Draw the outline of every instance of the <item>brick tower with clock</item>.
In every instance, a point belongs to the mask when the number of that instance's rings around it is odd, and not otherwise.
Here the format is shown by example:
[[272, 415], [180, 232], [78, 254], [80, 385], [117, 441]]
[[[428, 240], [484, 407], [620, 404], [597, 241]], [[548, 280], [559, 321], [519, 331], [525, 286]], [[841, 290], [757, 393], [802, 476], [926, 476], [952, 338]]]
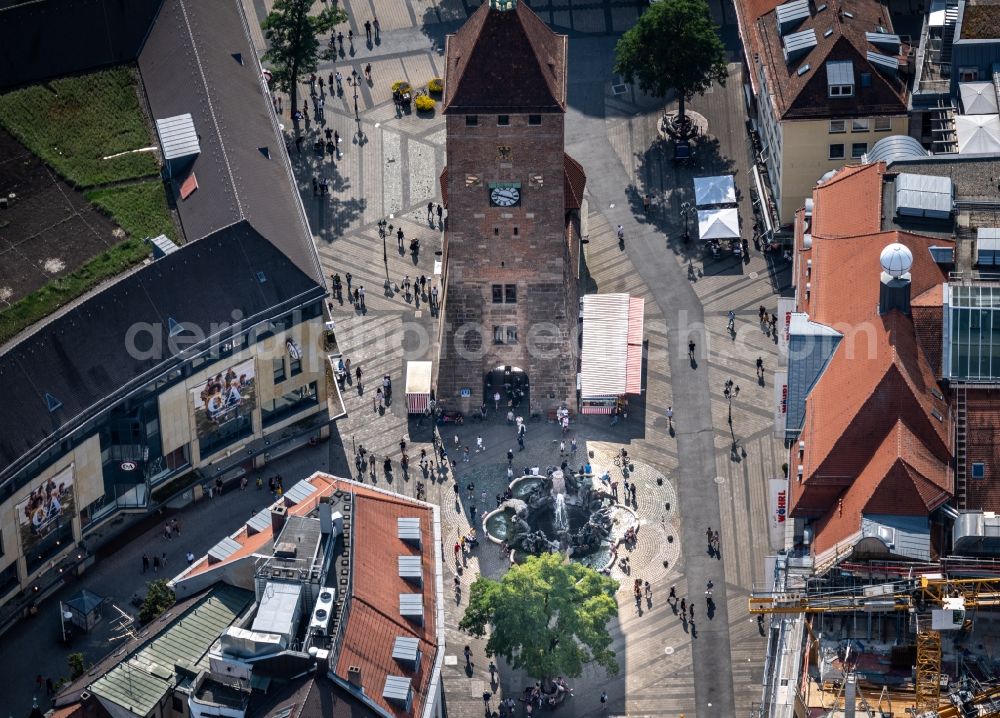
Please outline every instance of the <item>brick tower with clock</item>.
[[448, 214], [444, 245], [442, 323], [436, 381], [437, 399], [468, 412], [485, 400], [492, 412], [496, 393], [501, 395], [501, 414], [513, 403], [516, 413], [543, 412], [566, 401], [572, 407], [576, 394], [580, 209], [585, 181], [583, 168], [564, 152], [564, 118], [566, 107], [567, 37], [553, 32], [523, 3], [513, 0], [487, 0], [447, 42], [444, 108], [447, 131], [447, 166], [440, 180]]

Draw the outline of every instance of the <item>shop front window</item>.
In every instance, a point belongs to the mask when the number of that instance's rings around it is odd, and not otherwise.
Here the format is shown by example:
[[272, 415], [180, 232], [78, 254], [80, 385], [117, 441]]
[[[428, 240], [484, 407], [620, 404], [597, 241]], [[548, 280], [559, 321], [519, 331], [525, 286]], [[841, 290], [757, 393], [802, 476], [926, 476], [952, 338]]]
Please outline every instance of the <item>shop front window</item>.
[[264, 426], [269, 426], [287, 417], [300, 412], [318, 404], [317, 385], [315, 381], [308, 385], [292, 391], [270, 402], [264, 402], [262, 406], [262, 417]]

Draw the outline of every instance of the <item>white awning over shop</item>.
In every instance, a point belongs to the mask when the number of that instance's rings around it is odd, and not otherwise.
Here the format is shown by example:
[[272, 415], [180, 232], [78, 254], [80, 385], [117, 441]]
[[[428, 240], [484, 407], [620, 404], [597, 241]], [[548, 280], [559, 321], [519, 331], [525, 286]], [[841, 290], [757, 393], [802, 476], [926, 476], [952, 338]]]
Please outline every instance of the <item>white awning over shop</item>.
[[580, 385], [582, 399], [620, 396], [626, 394], [639, 394], [643, 388], [641, 379], [644, 300], [624, 294], [599, 294], [583, 296], [583, 328]]
[[695, 198], [695, 203], [698, 207], [718, 205], [736, 204], [735, 182], [732, 175], [694, 178]]
[[699, 237], [703, 240], [716, 239], [734, 239], [740, 237], [738, 212], [737, 208], [724, 208], [726, 209], [704, 210], [698, 210]]

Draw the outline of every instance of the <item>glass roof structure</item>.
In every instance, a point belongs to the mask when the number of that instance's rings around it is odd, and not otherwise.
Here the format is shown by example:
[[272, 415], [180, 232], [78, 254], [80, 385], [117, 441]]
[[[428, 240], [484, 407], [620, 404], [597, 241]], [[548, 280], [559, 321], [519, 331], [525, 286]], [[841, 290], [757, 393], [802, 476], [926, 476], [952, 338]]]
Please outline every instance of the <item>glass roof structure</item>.
[[944, 305], [942, 335], [944, 350], [942, 371], [945, 377], [959, 381], [996, 383], [1000, 378], [1000, 284], [981, 283], [977, 284], [945, 284], [943, 296]]

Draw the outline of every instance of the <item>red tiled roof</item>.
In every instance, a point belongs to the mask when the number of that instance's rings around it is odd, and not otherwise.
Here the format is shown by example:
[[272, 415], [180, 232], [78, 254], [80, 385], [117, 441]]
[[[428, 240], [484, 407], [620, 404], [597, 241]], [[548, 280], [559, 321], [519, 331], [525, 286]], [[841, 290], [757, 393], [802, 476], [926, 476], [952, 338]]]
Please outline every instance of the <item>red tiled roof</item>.
[[943, 295], [943, 284], [938, 284], [916, 297], [911, 299], [911, 314], [917, 338], [935, 376], [941, 376], [942, 347]]
[[582, 205], [583, 194], [586, 182], [586, 175], [583, 166], [568, 154], [564, 153], [564, 187], [565, 209], [580, 209]]
[[[966, 486], [967, 494], [966, 505], [969, 510], [1000, 511], [1000, 421], [1000, 392], [987, 390], [968, 391], [966, 402], [967, 425], [966, 438]], [[972, 463], [983, 463], [985, 473], [982, 479], [972, 478]]]
[[[756, 21], [759, 17], [773, 11], [783, 0], [737, 0], [736, 5], [738, 29], [743, 48], [747, 50], [758, 45], [759, 41], [755, 36], [752, 40], [751, 34], [756, 35]], [[751, 71], [747, 73], [755, 95], [758, 91], [758, 80], [755, 72]]]
[[[913, 254], [911, 296], [916, 296], [947, 279], [945, 272], [933, 260], [928, 249], [934, 245], [950, 245], [952, 241], [893, 230], [851, 237], [827, 238], [813, 233], [810, 312], [812, 320], [838, 328], [839, 323], [858, 324], [876, 316], [879, 297], [880, 251], [889, 244], [897, 242], [907, 246]], [[843, 212], [861, 211], [853, 206]]]
[[943, 461], [949, 458], [947, 422], [933, 417], [934, 410], [944, 418], [947, 414], [946, 404], [929, 393], [937, 384], [916, 342], [911, 321], [896, 310], [882, 317], [876, 317], [846, 333], [832, 360], [806, 401], [806, 415], [800, 440], [805, 442], [803, 487], [811, 482], [846, 486], [857, 477], [889, 430], [900, 420]]
[[[799, 217], [796, 223], [799, 309], [809, 313], [810, 319], [840, 331], [844, 336], [828, 366], [806, 400], [806, 413], [800, 440], [806, 445], [802, 459], [794, 446], [789, 464], [802, 465], [802, 481], [792, 480], [790, 506], [794, 515], [816, 518], [814, 549], [818, 554], [857, 533], [862, 513], [926, 514], [951, 496], [949, 411], [937, 388], [934, 368], [928, 355], [940, 355], [940, 343], [933, 345], [933, 297], [947, 277], [930, 256], [929, 247], [944, 241], [898, 231], [880, 232], [883, 163], [846, 168], [814, 190], [811, 250], [803, 249], [804, 228]], [[895, 309], [881, 316], [878, 309], [881, 271], [879, 259], [882, 249], [891, 242], [900, 242], [912, 250], [911, 289], [916, 300], [912, 319]], [[803, 268], [807, 258], [812, 260], [808, 278]], [[810, 283], [809, 300], [805, 299], [805, 281]], [[918, 341], [917, 320], [924, 337]]]
[[[868, 42], [865, 33], [875, 31], [879, 25], [892, 34], [892, 25], [888, 10], [879, 0], [825, 0], [826, 10], [817, 13], [815, 4], [810, 4], [810, 16], [789, 32], [815, 31], [816, 45], [806, 54], [790, 63], [785, 62], [783, 51], [783, 37], [779, 34], [775, 10], [770, 10], [749, 23], [746, 33], [748, 43], [746, 53], [751, 66], [750, 71], [755, 90], [760, 91], [756, 77], [758, 57], [767, 77], [767, 88], [778, 119], [904, 115], [907, 111], [907, 92], [905, 83], [901, 79], [888, 77], [873, 66], [867, 59], [867, 52], [887, 53]], [[855, 73], [855, 92], [852, 98], [828, 98], [826, 61], [853, 61]], [[860, 72], [871, 73], [871, 86], [861, 87]], [[800, 75], [799, 69], [808, 65], [809, 69]], [[768, 4], [761, 2], [757, 8], [766, 8]]]
[[[317, 473], [308, 480], [317, 490], [305, 500], [288, 508], [288, 515], [305, 516], [315, 510], [321, 498], [332, 495], [338, 489], [353, 494], [354, 548], [350, 605], [343, 644], [334, 673], [347, 680], [347, 666], [359, 666], [368, 698], [393, 715], [421, 715], [439, 646], [437, 638], [438, 625], [436, 571], [438, 556], [433, 508], [427, 504], [351, 481]], [[209, 565], [205, 556], [188, 569], [186, 576], [217, 570], [233, 562], [258, 552], [273, 541], [271, 528], [250, 536], [245, 527], [231, 537], [242, 547], [221, 562]], [[411, 713], [404, 712], [381, 698], [386, 676], [391, 674], [411, 678], [414, 693]], [[414, 637], [420, 641], [421, 669], [413, 676], [391, 658], [396, 636]], [[410, 623], [399, 615], [399, 593], [422, 593], [424, 608], [423, 625]], [[423, 586], [411, 585], [397, 575], [397, 558], [402, 555], [422, 555]], [[400, 540], [397, 535], [397, 519], [401, 517], [419, 517], [421, 529], [421, 547], [417, 548]]]
[[494, 10], [485, 2], [458, 31], [447, 37], [444, 112], [485, 113], [507, 110], [518, 112], [564, 112], [566, 104], [566, 74], [568, 39], [551, 31], [524, 2], [518, 2], [512, 10]]
[[885, 164], [880, 162], [866, 165], [850, 165], [841, 169], [830, 179], [813, 191], [814, 204], [811, 228], [813, 236], [832, 237], [852, 236], [869, 233], [876, 233], [881, 230], [882, 190], [882, 176], [885, 171]]
[[951, 477], [948, 464], [930, 453], [923, 444], [900, 419], [885, 436], [860, 474], [835, 502], [831, 502], [825, 514], [816, 523], [814, 550], [820, 554], [860, 530], [862, 514], [880, 514], [925, 516], [951, 496]]
[[[360, 487], [355, 491], [354, 512], [354, 544], [352, 592], [344, 641], [334, 672], [346, 680], [349, 666], [359, 666], [362, 671], [362, 682], [368, 698], [393, 715], [421, 715], [438, 647], [437, 591], [435, 565], [439, 552], [439, 544], [434, 535], [434, 515], [432, 509], [425, 504]], [[411, 678], [414, 695], [411, 711], [407, 712], [384, 700], [381, 695], [388, 674]], [[393, 643], [398, 636], [418, 638], [421, 661], [418, 673], [410, 674], [392, 658]], [[423, 586], [416, 586], [399, 577], [396, 567], [398, 556], [422, 556]], [[418, 625], [403, 618], [399, 612], [399, 596], [403, 593], [423, 593], [423, 623]], [[397, 537], [397, 518], [420, 517], [421, 547], [414, 547]]]

